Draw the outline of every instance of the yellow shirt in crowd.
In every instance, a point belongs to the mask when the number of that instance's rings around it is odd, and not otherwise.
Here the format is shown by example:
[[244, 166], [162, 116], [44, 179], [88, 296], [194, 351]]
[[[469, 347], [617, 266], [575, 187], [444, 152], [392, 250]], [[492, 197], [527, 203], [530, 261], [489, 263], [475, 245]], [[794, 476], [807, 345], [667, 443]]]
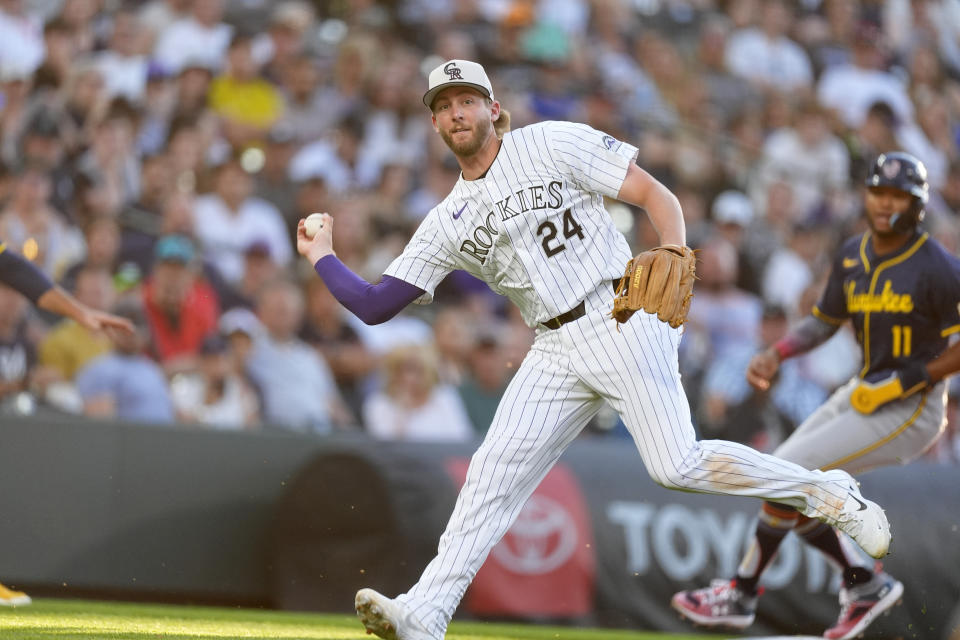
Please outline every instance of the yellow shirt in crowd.
[[224, 75], [213, 80], [209, 92], [209, 103], [212, 109], [227, 120], [256, 127], [267, 128], [283, 114], [283, 102], [280, 93], [268, 82], [262, 79], [239, 81]]
[[65, 380], [72, 380], [78, 371], [94, 358], [110, 351], [112, 344], [109, 338], [105, 335], [93, 332], [83, 327], [72, 320], [64, 320], [51, 330], [40, 345], [39, 352], [40, 364], [53, 367], [61, 373]]

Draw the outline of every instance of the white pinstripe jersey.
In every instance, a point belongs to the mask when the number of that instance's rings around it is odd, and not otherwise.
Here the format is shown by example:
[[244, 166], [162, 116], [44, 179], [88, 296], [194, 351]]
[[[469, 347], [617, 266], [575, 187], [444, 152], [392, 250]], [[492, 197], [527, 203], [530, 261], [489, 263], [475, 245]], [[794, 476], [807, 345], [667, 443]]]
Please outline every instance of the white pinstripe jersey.
[[496, 158], [483, 178], [467, 181], [461, 176], [449, 195], [431, 210], [402, 253], [384, 273], [413, 284], [426, 292], [417, 302], [431, 302], [436, 287], [451, 270], [462, 269], [485, 281], [493, 290], [507, 297], [518, 306], [526, 322], [532, 327], [572, 309], [603, 282], [620, 277], [632, 253], [623, 235], [617, 230], [603, 205], [603, 196], [617, 197], [629, 165], [636, 159], [637, 148], [585, 125], [565, 122], [541, 122], [505, 134]]

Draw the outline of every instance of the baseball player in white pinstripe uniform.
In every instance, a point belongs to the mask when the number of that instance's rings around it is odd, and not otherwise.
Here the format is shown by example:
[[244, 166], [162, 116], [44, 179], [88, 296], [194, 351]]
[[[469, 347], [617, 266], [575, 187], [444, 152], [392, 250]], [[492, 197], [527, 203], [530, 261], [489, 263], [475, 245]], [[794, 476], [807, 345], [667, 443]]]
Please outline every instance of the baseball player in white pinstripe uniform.
[[614, 295], [611, 282], [619, 279], [632, 252], [604, 209], [604, 196], [644, 207], [665, 245], [685, 245], [684, 219], [676, 197], [635, 163], [637, 148], [584, 125], [548, 121], [507, 133], [509, 117], [496, 100], [483, 67], [467, 60], [451, 60], [432, 70], [424, 102], [431, 110], [434, 127], [455, 155], [463, 173], [449, 196], [433, 209], [379, 284], [369, 285], [337, 260], [332, 243], [333, 218], [325, 213], [323, 228], [310, 239], [300, 221], [297, 251], [309, 258], [337, 299], [366, 322], [383, 322], [412, 301], [429, 302], [437, 285], [453, 269], [465, 269], [517, 304], [528, 324], [537, 330], [535, 342], [506, 390], [487, 435], [471, 461], [467, 477], [435, 557], [409, 592], [392, 599], [366, 588], [356, 594], [356, 609], [366, 630], [388, 640], [436, 640], [443, 638], [453, 613], [487, 554], [505, 533], [534, 489], [592, 416], [607, 402], [622, 415], [651, 477], [665, 488], [755, 497], [788, 505], [848, 532], [871, 556], [885, 555], [891, 535], [881, 508], [863, 498], [851, 477], [843, 471], [811, 471], [738, 444], [720, 441], [697, 441], [678, 372], [677, 353], [681, 332], [649, 313], [637, 313], [620, 326], [609, 317]]

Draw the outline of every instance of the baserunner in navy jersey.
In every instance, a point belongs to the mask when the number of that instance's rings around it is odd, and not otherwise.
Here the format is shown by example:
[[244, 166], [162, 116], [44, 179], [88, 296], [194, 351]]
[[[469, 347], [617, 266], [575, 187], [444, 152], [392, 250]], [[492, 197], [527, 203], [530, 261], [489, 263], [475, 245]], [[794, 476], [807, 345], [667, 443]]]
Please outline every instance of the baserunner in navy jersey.
[[308, 239], [302, 219], [298, 227], [298, 251], [309, 258], [336, 298], [366, 322], [382, 322], [413, 301], [430, 302], [437, 284], [454, 269], [465, 269], [517, 304], [526, 322], [537, 330], [535, 341], [503, 395], [492, 424], [470, 464], [467, 477], [435, 556], [411, 590], [392, 599], [366, 588], [356, 594], [357, 613], [367, 630], [389, 640], [440, 640], [465, 591], [488, 554], [511, 525], [529, 496], [586, 423], [607, 403], [622, 415], [652, 479], [670, 489], [757, 497], [789, 505], [805, 515], [840, 526], [873, 556], [885, 555], [891, 536], [883, 510], [861, 496], [855, 482], [845, 471], [813, 471], [730, 442], [696, 440], [676, 361], [681, 332], [649, 313], [635, 313], [622, 325], [610, 318], [616, 282], [632, 253], [604, 207], [604, 196], [644, 207], [664, 244], [685, 245], [684, 221], [677, 198], [635, 163], [638, 148], [582, 124], [546, 121], [512, 131], [481, 65], [453, 59], [432, 70], [423, 103], [431, 109], [433, 126], [458, 159], [462, 174], [450, 194], [433, 209], [376, 286], [359, 279], [335, 257], [332, 242], [333, 218], [325, 213], [321, 230]]
[[[960, 369], [960, 342], [948, 348], [949, 337], [960, 332], [960, 262], [918, 226], [928, 197], [926, 169], [910, 154], [893, 152], [878, 157], [866, 182], [865, 211], [870, 230], [847, 241], [836, 257], [824, 294], [809, 316], [771, 348], [753, 357], [746, 376], [757, 389], [767, 389], [782, 359], [808, 351], [826, 340], [849, 319], [863, 350], [863, 364], [857, 376], [840, 388], [773, 453], [810, 469], [842, 469], [855, 474], [881, 466], [904, 464], [918, 457], [936, 441], [946, 425], [946, 377]], [[904, 585], [878, 567], [866, 567], [841, 536], [830, 527], [781, 504], [765, 503], [750, 547], [733, 580], [718, 580], [710, 587], [676, 594], [671, 603], [679, 612], [700, 625], [746, 628], [754, 621], [760, 576], [791, 529], [842, 569], [844, 584], [840, 594], [841, 612], [835, 625], [825, 631], [824, 638], [843, 639], [858, 637], [876, 617], [897, 603]]]
[[[89, 330], [100, 330], [105, 329], [131, 331], [131, 326], [129, 320], [88, 307], [51, 281], [44, 273], [24, 257], [9, 250], [4, 243], [0, 240], [0, 283], [15, 290], [41, 309], [69, 317]], [[0, 606], [25, 606], [32, 602], [31, 598], [25, 593], [0, 584]]]
[[84, 305], [59, 286], [54, 284], [42, 271], [24, 257], [9, 250], [4, 243], [0, 240], [0, 282], [12, 288], [29, 299], [34, 304], [43, 310], [70, 318], [86, 328], [96, 331], [104, 329], [131, 331], [132, 326], [129, 320]]

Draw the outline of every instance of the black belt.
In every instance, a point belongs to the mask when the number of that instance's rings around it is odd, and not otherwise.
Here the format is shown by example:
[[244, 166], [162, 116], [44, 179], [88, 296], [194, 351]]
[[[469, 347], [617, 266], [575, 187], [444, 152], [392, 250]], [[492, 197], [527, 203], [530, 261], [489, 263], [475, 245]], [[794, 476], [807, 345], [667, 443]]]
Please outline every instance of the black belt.
[[[576, 320], [584, 316], [586, 312], [585, 300], [581, 300], [579, 304], [570, 310], [542, 323], [547, 328], [553, 330], [558, 329], [565, 324]], [[614, 292], [615, 292], [620, 280], [620, 279], [610, 280], [610, 284]]]

